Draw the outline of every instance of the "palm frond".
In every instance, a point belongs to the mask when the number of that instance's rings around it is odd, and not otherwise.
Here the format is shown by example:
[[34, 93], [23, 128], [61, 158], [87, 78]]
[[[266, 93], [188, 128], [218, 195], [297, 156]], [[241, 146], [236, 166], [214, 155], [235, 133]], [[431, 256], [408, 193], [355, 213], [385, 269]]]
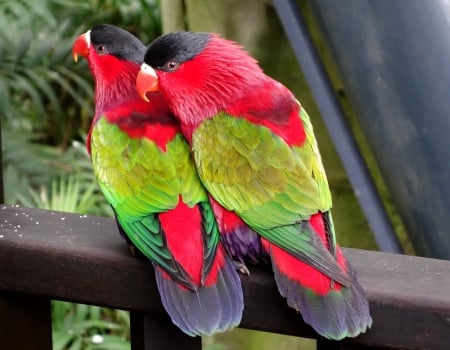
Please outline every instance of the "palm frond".
[[[92, 105], [93, 85], [86, 63], [76, 64], [71, 60], [71, 46], [75, 37], [95, 24], [106, 22], [114, 24], [121, 21], [120, 25], [142, 37], [144, 42], [148, 42], [160, 33], [159, 8], [157, 1], [142, 1], [132, 0], [124, 1], [112, 0], [83, 2], [51, 0], [21, 0], [14, 2], [0, 2], [0, 14], [3, 18], [0, 22], [0, 74], [3, 78], [0, 84], [0, 101], [3, 107], [0, 113], [6, 124], [16, 129], [38, 132], [45, 136], [47, 143], [66, 146], [76, 137], [80, 127], [85, 131], [87, 127], [86, 116], [92, 114]], [[28, 121], [17, 123], [18, 118]]]

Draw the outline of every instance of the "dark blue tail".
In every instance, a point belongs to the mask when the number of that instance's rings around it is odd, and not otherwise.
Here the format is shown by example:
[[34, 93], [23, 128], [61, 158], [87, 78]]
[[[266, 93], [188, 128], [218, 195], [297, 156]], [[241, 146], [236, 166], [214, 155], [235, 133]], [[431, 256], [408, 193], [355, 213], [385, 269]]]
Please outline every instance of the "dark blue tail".
[[191, 336], [211, 335], [217, 332], [223, 332], [238, 326], [241, 320], [243, 309], [243, 296], [241, 282], [231, 259], [225, 257], [225, 264], [219, 272], [216, 283], [212, 285], [199, 287], [196, 291], [187, 290], [162, 273], [161, 269], [155, 268], [156, 281], [160, 294], [163, 305], [174, 323], [185, 333]]
[[281, 295], [286, 298], [289, 306], [300, 312], [305, 322], [313, 327], [318, 333], [327, 338], [337, 340], [347, 337], [355, 337], [364, 332], [372, 326], [372, 319], [370, 315], [368, 299], [362, 287], [358, 281], [352, 268], [348, 265], [348, 271], [352, 281], [350, 287], [343, 287], [339, 290], [335, 289], [331, 289], [328, 293], [321, 295], [293, 280], [278, 270], [276, 264], [273, 264], [274, 275], [278, 289]]

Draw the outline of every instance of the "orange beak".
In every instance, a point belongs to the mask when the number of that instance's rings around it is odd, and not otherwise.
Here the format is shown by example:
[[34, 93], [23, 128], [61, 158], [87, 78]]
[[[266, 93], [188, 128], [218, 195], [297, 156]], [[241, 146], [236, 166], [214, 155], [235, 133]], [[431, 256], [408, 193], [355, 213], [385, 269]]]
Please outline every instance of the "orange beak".
[[146, 97], [147, 92], [154, 92], [159, 91], [159, 84], [158, 77], [154, 69], [150, 66], [145, 63], [143, 63], [139, 72], [136, 79], [136, 87], [137, 91], [141, 98], [147, 102], [150, 100]]
[[86, 58], [88, 57], [90, 46], [90, 30], [83, 34], [78, 37], [75, 41], [72, 47], [72, 55], [75, 62], [79, 61], [78, 60], [78, 55], [80, 55]]

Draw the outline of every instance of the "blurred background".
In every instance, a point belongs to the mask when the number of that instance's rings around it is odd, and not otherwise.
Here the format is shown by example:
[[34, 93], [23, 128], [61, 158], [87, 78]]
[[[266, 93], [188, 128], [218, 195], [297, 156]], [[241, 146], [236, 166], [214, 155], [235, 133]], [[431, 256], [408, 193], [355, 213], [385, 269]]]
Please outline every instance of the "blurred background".
[[[183, 30], [218, 32], [225, 37], [239, 42], [256, 57], [267, 74], [282, 82], [293, 91], [311, 116], [333, 194], [333, 213], [339, 242], [342, 246], [373, 250], [379, 249], [319, 112], [271, 1], [267, 0], [87, 0], [82, 2], [74, 0], [18, 0], [0, 2], [0, 102], [1, 108], [5, 203], [85, 214], [108, 216], [113, 215], [98, 189], [85, 148], [84, 142], [93, 114], [93, 84], [85, 59], [75, 65], [71, 55], [71, 45], [76, 37], [96, 24], [107, 23], [119, 26], [135, 34], [146, 44], [162, 33]], [[53, 308], [54, 350], [97, 349], [130, 349], [128, 312], [54, 301]], [[311, 0], [298, 0], [298, 5], [342, 107], [351, 130], [366, 163], [403, 250], [408, 254], [416, 254], [386, 184], [351, 104], [327, 42], [327, 38], [318, 23]], [[238, 329], [231, 332], [203, 339], [207, 350], [236, 349], [314, 349], [314, 341], [266, 333]]]

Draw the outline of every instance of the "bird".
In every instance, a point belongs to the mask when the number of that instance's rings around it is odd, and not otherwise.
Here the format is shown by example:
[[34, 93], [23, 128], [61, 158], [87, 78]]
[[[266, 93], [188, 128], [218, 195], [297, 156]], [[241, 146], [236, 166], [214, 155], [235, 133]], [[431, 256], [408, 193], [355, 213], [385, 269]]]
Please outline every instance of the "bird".
[[279, 292], [287, 301], [288, 306], [300, 312], [304, 321], [324, 337], [336, 340], [357, 336], [371, 327], [372, 323], [368, 298], [337, 242], [331, 211], [332, 197], [309, 115], [289, 89], [263, 72], [257, 61], [240, 45], [215, 33], [182, 31], [165, 34], [155, 39], [148, 47], [136, 81], [136, 88], [143, 100], [151, 101], [153, 93], [158, 92], [164, 96], [173, 115], [179, 120], [182, 132], [189, 144], [199, 177], [212, 198], [227, 210], [234, 213], [259, 235], [264, 250], [268, 253]]
[[209, 335], [231, 329], [239, 325], [243, 310], [243, 295], [241, 283], [233, 261], [226, 252], [220, 239], [218, 226], [207, 193], [198, 177], [188, 145], [180, 130], [179, 123], [173, 116], [168, 108], [163, 93], [154, 93], [150, 102], [142, 101], [135, 88], [135, 80], [145, 54], [145, 46], [136, 36], [121, 28], [106, 23], [94, 27], [75, 39], [72, 49], [73, 56], [76, 62], [79, 55], [87, 59], [90, 70], [95, 82], [95, 113], [87, 139], [87, 147], [99, 186], [108, 203], [112, 206], [120, 232], [133, 247], [153, 265], [157, 285], [163, 306], [173, 322], [185, 333], [191, 336]]

